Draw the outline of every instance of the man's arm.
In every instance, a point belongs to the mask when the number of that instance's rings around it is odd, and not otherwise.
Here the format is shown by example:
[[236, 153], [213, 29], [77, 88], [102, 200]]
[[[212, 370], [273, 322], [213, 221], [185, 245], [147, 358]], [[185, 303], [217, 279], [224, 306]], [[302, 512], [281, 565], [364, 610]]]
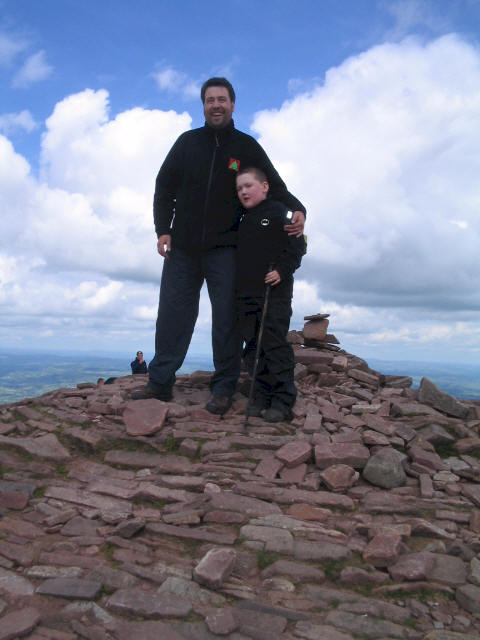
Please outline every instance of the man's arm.
[[296, 237], [290, 234], [287, 245], [275, 262], [275, 269], [278, 273], [281, 281], [289, 275], [293, 274], [296, 269], [300, 266], [303, 255], [306, 253], [306, 244], [304, 236]]
[[181, 159], [184, 133], [182, 134], [173, 145], [166, 157], [158, 173], [156, 180], [153, 207], [155, 230], [158, 238], [170, 234], [171, 223], [174, 215], [175, 197], [180, 182], [181, 168]]
[[293, 212], [292, 220], [290, 224], [285, 225], [285, 229], [288, 234], [298, 237], [302, 237], [306, 215], [306, 209], [302, 203], [292, 194], [288, 191], [286, 186], [264, 150], [259, 143], [256, 143], [258, 147], [258, 166], [263, 169], [267, 177], [269, 184], [269, 196], [283, 203], [287, 208]]

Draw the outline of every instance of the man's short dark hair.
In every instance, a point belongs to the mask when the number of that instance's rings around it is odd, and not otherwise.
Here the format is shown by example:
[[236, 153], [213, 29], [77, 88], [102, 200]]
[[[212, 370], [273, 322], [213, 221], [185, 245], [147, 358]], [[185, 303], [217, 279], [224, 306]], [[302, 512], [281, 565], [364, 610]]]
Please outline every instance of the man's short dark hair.
[[237, 174], [237, 177], [243, 174], [250, 173], [254, 175], [256, 179], [260, 182], [268, 182], [267, 176], [263, 170], [257, 167], [255, 167], [249, 166], [251, 167], [246, 167], [239, 170]]
[[203, 104], [205, 101], [205, 95], [207, 88], [212, 87], [225, 87], [228, 91], [230, 99], [234, 104], [235, 100], [235, 92], [232, 85], [226, 78], [222, 77], [212, 77], [204, 82], [201, 88], [201, 99]]

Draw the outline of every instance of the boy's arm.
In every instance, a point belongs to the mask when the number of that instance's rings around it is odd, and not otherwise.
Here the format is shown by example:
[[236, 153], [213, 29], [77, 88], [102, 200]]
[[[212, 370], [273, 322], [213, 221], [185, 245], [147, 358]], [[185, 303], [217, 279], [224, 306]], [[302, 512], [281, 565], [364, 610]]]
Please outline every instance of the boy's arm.
[[258, 160], [256, 165], [265, 172], [269, 185], [269, 196], [273, 199], [281, 202], [290, 210], [294, 212], [301, 211], [306, 217], [306, 209], [302, 203], [292, 194], [287, 189], [286, 185], [283, 181], [263, 148], [257, 143]]

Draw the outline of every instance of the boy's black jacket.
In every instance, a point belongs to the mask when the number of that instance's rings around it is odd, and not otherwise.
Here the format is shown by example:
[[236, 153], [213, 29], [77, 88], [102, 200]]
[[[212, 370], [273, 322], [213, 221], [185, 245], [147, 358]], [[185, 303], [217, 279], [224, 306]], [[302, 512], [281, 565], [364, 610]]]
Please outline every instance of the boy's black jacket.
[[282, 202], [292, 211], [299, 210], [305, 212], [305, 208], [288, 190], [263, 149], [254, 138], [235, 129], [233, 120], [224, 129], [216, 130], [207, 125], [184, 133], [178, 138], [165, 159], [157, 176], [154, 200], [154, 218], [156, 235], [172, 234], [172, 246], [187, 249], [204, 249], [236, 245], [236, 235], [241, 209], [236, 193], [235, 179], [238, 169], [253, 166], [263, 170], [267, 176], [272, 197]]
[[267, 198], [254, 207], [245, 211], [239, 225], [237, 256], [237, 296], [242, 297], [260, 297], [264, 295], [265, 289], [265, 276], [269, 270], [270, 265], [280, 273], [281, 283], [271, 288], [270, 296], [291, 298], [293, 291], [293, 273], [299, 267], [306, 248], [304, 236], [298, 237], [290, 236], [282, 229], [288, 221], [286, 217], [288, 210], [281, 202]]

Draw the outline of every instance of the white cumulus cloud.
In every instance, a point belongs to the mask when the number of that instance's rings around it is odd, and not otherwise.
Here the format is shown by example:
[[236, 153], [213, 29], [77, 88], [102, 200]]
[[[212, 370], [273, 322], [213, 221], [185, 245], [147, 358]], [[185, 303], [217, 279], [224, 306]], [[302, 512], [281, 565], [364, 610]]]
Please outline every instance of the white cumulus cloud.
[[11, 34], [3, 30], [4, 31], [0, 31], [0, 66], [5, 67], [9, 67], [14, 61], [16, 57], [28, 47], [28, 44], [25, 39], [13, 34]]
[[328, 72], [323, 85], [286, 103], [280, 109], [257, 113], [253, 127], [291, 189], [308, 207], [307, 230], [309, 250], [301, 273], [303, 277], [318, 282], [323, 296], [347, 304], [440, 309], [455, 309], [458, 304], [474, 309], [480, 308], [480, 262], [477, 255], [480, 238], [478, 207], [480, 197], [478, 140], [480, 136], [480, 59], [478, 51], [455, 36], [446, 36], [425, 45], [413, 39], [375, 47]]
[[50, 76], [53, 71], [53, 67], [47, 63], [45, 51], [41, 50], [29, 56], [22, 66], [15, 75], [12, 82], [12, 86], [15, 88], [27, 88], [33, 84], [44, 80]]
[[156, 84], [161, 91], [165, 91], [182, 96], [184, 99], [189, 100], [198, 98], [200, 94], [200, 85], [189, 77], [186, 73], [177, 70], [170, 66], [165, 66], [159, 68], [151, 74]]
[[22, 110], [21, 112], [0, 114], [0, 131], [7, 135], [19, 129], [23, 130], [29, 133], [38, 127], [38, 126], [29, 110]]
[[[445, 360], [467, 359], [480, 350], [478, 315], [480, 304], [479, 217], [480, 55], [477, 49], [454, 34], [424, 43], [414, 39], [376, 46], [329, 70], [323, 82], [317, 80], [306, 89], [297, 83], [295, 89], [304, 91], [278, 108], [256, 114], [252, 127], [292, 192], [307, 205], [308, 252], [296, 279], [292, 328], [301, 328], [304, 315], [321, 311], [331, 314], [330, 331], [353, 353], [365, 349], [402, 356], [405, 348], [419, 355], [445, 353]], [[39, 176], [33, 175], [29, 165], [6, 136], [0, 136], [0, 210], [3, 222], [0, 237], [0, 342], [29, 341], [33, 335], [72, 346], [101, 345], [111, 348], [152, 344], [162, 263], [157, 253], [152, 216], [152, 199], [156, 173], [176, 137], [191, 126], [190, 114], [135, 107], [112, 116], [107, 91], [86, 89], [58, 102], [47, 120], [41, 143]], [[203, 295], [195, 340], [197, 348], [209, 343], [210, 304]], [[164, 68], [157, 82], [166, 91], [185, 86], [188, 79]]]

